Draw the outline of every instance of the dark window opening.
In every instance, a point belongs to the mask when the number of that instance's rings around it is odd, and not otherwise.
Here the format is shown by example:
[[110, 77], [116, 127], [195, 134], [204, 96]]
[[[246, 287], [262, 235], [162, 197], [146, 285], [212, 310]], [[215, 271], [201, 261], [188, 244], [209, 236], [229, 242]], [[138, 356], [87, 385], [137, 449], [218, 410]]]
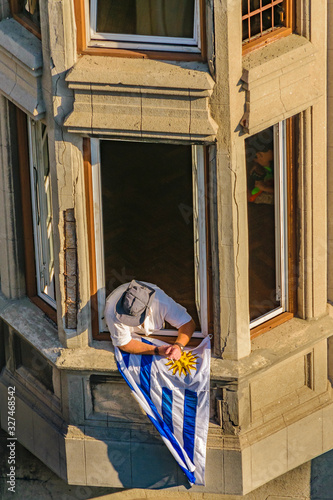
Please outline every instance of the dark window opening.
[[22, 366], [29, 372], [50, 391], [54, 393], [52, 377], [52, 367], [42, 355], [33, 347], [27, 342], [15, 334], [14, 338], [16, 369]]
[[194, 247], [192, 185], [192, 159], [190, 146], [121, 142], [101, 140], [101, 166], [106, 296], [118, 286], [134, 278], [156, 284], [175, 300], [185, 307], [198, 326], [199, 322], [195, 302]]

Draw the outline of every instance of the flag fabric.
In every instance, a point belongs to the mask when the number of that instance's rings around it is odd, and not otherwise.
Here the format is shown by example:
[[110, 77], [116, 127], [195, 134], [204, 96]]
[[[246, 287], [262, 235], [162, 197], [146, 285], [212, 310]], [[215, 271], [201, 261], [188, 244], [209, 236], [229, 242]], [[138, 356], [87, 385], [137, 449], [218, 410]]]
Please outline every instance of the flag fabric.
[[[187, 477], [190, 483], [204, 485], [206, 452], [209, 417], [210, 356], [210, 338], [206, 337], [197, 348], [186, 347], [179, 361], [169, 360], [163, 356], [129, 354], [116, 347], [115, 354], [119, 371], [133, 392], [134, 396], [158, 431], [170, 451]], [[167, 345], [158, 339], [147, 340], [143, 337], [132, 335], [137, 340], [157, 346]]]

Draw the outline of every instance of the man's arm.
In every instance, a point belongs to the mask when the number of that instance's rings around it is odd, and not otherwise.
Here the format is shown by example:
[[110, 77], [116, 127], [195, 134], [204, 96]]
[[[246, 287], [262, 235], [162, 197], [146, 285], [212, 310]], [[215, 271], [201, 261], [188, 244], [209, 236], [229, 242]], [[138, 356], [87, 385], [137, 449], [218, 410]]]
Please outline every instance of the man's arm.
[[[192, 318], [190, 321], [181, 326], [178, 330], [178, 334], [177, 338], [175, 342], [179, 342], [182, 346], [186, 346], [191, 338], [195, 329], [195, 323]], [[171, 359], [176, 360], [180, 359], [182, 352], [180, 347], [175, 343], [175, 344], [167, 347], [166, 351], [166, 355]]]
[[[133, 339], [125, 345], [118, 347], [122, 350], [128, 353], [133, 354], [146, 354], [151, 355], [155, 354], [155, 350], [156, 346], [148, 344], [143, 343], [140, 341]], [[178, 335], [176, 341], [185, 346], [189, 341], [195, 329], [195, 324], [192, 318], [189, 322], [181, 326], [178, 330]], [[158, 346], [158, 355], [164, 356], [174, 360], [178, 360], [181, 356], [181, 348], [177, 345]]]
[[[140, 354], [147, 355], [145, 354], [151, 355], [155, 354], [155, 350], [156, 346], [144, 343], [138, 340], [132, 339], [131, 341], [124, 345], [118, 347], [122, 350], [130, 354]], [[166, 356], [166, 350], [171, 346], [158, 346], [158, 355], [165, 356]]]

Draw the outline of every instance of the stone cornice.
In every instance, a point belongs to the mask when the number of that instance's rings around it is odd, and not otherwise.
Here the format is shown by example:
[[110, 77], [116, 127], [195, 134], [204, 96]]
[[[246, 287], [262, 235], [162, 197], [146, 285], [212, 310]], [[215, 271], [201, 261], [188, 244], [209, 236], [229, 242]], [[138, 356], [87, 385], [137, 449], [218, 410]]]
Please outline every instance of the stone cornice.
[[207, 65], [200, 63], [174, 63], [144, 59], [127, 59], [104, 57], [83, 56], [65, 78], [69, 86], [74, 92], [74, 109], [65, 121], [65, 126], [72, 132], [94, 135], [141, 138], [189, 141], [211, 142], [215, 140], [217, 125], [211, 117], [209, 107], [209, 99], [215, 83], [209, 74]]

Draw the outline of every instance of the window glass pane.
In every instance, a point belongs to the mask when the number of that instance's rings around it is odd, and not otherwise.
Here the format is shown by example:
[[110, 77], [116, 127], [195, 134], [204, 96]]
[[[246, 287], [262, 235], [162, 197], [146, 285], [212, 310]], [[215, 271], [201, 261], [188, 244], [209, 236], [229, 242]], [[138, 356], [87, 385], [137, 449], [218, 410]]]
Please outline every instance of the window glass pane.
[[252, 16], [250, 19], [250, 28], [251, 32], [250, 34], [251, 38], [260, 33], [260, 14], [259, 14]]
[[32, 158], [31, 181], [34, 187], [34, 221], [36, 261], [37, 272], [38, 292], [44, 299], [46, 297], [52, 300], [52, 305], [55, 305], [54, 260], [52, 201], [51, 184], [49, 163], [48, 142], [47, 130], [44, 124], [31, 120], [31, 138]]
[[249, 35], [248, 30], [248, 19], [244, 20], [243, 20], [242, 24], [243, 36], [243, 40], [244, 40], [248, 39]]
[[96, 31], [102, 33], [114, 33], [159, 36], [193, 38], [194, 10], [194, 0], [96, 0], [97, 6], [97, 26]]
[[196, 311], [195, 298], [193, 216], [192, 187], [192, 158], [190, 146], [122, 142], [101, 140], [101, 166], [104, 242], [106, 295], [123, 283], [136, 279], [156, 284], [175, 300], [186, 307], [198, 327], [200, 325]]
[[39, 0], [18, 0], [19, 9], [17, 10], [29, 18], [35, 25], [40, 26], [40, 17], [39, 4]]
[[274, 181], [278, 167], [274, 161], [274, 147], [273, 126], [253, 136], [246, 140], [246, 154], [248, 201], [249, 264], [249, 283], [250, 319], [253, 320], [277, 308], [281, 303], [279, 286], [276, 280], [278, 270], [276, 266], [278, 261], [275, 226], [277, 222], [275, 218]]
[[270, 8], [262, 12], [263, 27], [263, 31], [270, 29], [274, 26], [273, 22], [272, 21], [272, 9]]
[[242, 0], [242, 14], [243, 16], [248, 14], [248, 0]]
[[285, 13], [282, 2], [281, 4], [276, 5], [274, 8], [274, 26], [278, 27], [281, 26], [285, 26]]
[[252, 13], [255, 9], [256, 10], [260, 8], [260, 0], [250, 0], [250, 10]]

